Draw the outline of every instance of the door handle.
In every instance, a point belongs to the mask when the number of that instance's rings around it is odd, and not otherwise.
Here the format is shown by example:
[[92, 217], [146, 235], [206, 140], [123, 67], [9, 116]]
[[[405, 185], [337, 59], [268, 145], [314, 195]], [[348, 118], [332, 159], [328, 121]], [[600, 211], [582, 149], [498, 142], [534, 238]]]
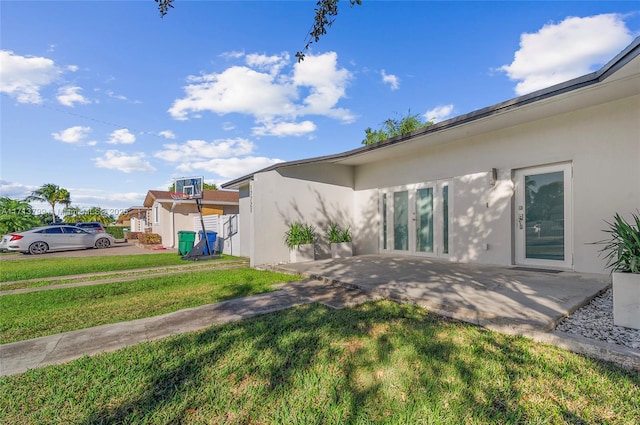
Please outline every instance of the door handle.
[[524, 219], [524, 218], [523, 214], [519, 214], [518, 219], [519, 224], [519, 228], [521, 231], [524, 227], [523, 223]]

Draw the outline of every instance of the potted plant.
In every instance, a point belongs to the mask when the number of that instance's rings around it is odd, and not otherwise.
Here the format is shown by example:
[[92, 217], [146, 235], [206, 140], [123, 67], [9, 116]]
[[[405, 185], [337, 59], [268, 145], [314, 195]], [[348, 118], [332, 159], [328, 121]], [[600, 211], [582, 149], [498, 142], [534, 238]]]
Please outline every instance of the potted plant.
[[605, 246], [600, 250], [607, 262], [607, 268], [611, 268], [612, 274], [613, 298], [614, 306], [614, 325], [640, 329], [640, 215], [632, 214], [635, 225], [626, 221], [616, 212], [613, 222], [606, 222], [610, 228], [603, 230], [609, 234], [609, 238], [600, 242]]
[[286, 246], [290, 249], [290, 261], [293, 262], [314, 261], [315, 257], [315, 249], [314, 245], [316, 238], [316, 232], [314, 227], [303, 223], [293, 222], [285, 233], [284, 241]]
[[332, 258], [339, 258], [350, 257], [353, 255], [352, 238], [349, 228], [343, 229], [337, 224], [333, 222], [330, 222], [326, 235], [330, 243], [331, 255]]

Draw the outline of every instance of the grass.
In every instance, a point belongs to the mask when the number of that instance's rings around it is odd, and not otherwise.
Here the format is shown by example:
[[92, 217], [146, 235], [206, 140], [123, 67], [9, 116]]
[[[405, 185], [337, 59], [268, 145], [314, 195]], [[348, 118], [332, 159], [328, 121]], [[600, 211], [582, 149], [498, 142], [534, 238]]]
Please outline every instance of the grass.
[[640, 379], [637, 374], [553, 347], [441, 318], [416, 307], [381, 301], [343, 310], [332, 310], [319, 305], [309, 305], [128, 348], [60, 365], [34, 370], [16, 376], [0, 378], [0, 422], [15, 424], [54, 423], [85, 424], [110, 423], [145, 424], [360, 424], [377, 423], [400, 424], [584, 424], [588, 423], [625, 424], [640, 423]]
[[86, 274], [37, 278], [33, 280], [21, 280], [8, 283], [0, 283], [0, 292], [26, 288], [36, 288], [44, 286], [50, 286], [83, 282], [89, 282], [113, 280], [118, 279], [131, 279], [137, 277], [148, 277], [162, 275], [194, 272], [200, 270], [215, 269], [236, 268], [247, 262], [238, 257], [228, 257], [225, 259], [220, 259], [213, 261], [189, 262], [184, 262], [178, 265], [174, 265], [158, 266], [150, 268], [107, 272], [101, 272], [94, 274]]
[[153, 316], [188, 308], [240, 297], [271, 291], [274, 284], [299, 280], [298, 276], [257, 270], [248, 268], [241, 269], [201, 271], [128, 281], [0, 296], [0, 343], [6, 343], [59, 333], [77, 329]]
[[4, 282], [40, 278], [89, 273], [108, 272], [116, 270], [128, 270], [142, 268], [185, 264], [185, 260], [175, 253], [157, 253], [159, 254], [125, 255], [119, 255], [95, 257], [71, 258], [53, 258], [5, 259], [0, 262], [0, 282]]

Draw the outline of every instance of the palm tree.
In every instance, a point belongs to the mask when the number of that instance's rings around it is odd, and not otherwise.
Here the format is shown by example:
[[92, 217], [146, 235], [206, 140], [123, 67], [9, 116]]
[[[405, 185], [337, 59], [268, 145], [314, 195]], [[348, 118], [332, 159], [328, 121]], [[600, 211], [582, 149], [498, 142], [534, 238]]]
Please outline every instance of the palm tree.
[[54, 184], [45, 184], [38, 189], [32, 192], [31, 196], [27, 197], [25, 201], [35, 201], [48, 203], [52, 208], [52, 219], [55, 223], [55, 208], [56, 204], [61, 204], [67, 206], [71, 203], [69, 191]]
[[64, 209], [63, 214], [64, 212], [64, 217], [63, 221], [66, 223], [73, 223], [82, 222], [83, 220], [81, 216], [82, 216], [82, 212], [80, 208], [81, 207], [73, 206], [68, 206]]
[[90, 207], [85, 213], [81, 215], [82, 221], [89, 222], [98, 222], [104, 225], [107, 225], [113, 223], [114, 219], [107, 211], [99, 207]]

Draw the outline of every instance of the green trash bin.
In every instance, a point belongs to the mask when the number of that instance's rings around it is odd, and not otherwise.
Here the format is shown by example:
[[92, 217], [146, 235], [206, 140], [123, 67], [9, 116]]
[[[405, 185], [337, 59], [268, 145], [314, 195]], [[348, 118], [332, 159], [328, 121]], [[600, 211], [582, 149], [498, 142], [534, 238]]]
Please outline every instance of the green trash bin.
[[179, 255], [184, 256], [188, 254], [194, 246], [195, 238], [196, 233], [192, 231], [178, 231], [178, 249]]

